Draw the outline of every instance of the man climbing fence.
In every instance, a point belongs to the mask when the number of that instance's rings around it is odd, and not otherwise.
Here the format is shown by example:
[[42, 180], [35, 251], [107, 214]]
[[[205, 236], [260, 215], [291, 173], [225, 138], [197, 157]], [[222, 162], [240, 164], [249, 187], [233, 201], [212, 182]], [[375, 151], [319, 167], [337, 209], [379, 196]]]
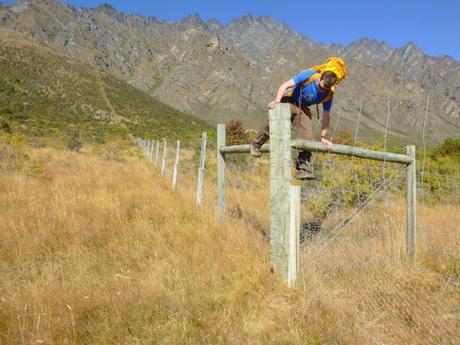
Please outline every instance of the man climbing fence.
[[[329, 122], [334, 93], [334, 87], [346, 77], [346, 65], [342, 58], [336, 57], [330, 57], [324, 64], [314, 66], [300, 73], [284, 83], [279, 88], [275, 100], [268, 104], [269, 108], [273, 109], [279, 103], [291, 103], [291, 120], [296, 136], [300, 139], [313, 140], [312, 123], [312, 116], [309, 106], [316, 104], [318, 117], [319, 118], [318, 104], [323, 104], [323, 113], [321, 135], [321, 142], [328, 146], [329, 148], [333, 145], [328, 136], [329, 132]], [[296, 161], [297, 179], [304, 180], [314, 179], [310, 165], [311, 151], [299, 151], [298, 156]], [[255, 138], [251, 141], [250, 150], [252, 156], [259, 157], [261, 156], [260, 148], [269, 138], [269, 123], [267, 119], [261, 127]]]

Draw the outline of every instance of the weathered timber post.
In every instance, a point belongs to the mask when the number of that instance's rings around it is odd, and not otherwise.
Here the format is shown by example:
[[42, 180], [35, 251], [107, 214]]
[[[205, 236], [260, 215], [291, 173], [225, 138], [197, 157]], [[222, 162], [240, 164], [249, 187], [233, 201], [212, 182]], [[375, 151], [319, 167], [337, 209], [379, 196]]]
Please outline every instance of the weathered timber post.
[[166, 167], [167, 159], [166, 161], [167, 151], [167, 143], [166, 139], [163, 139], [164, 146], [163, 153], [162, 163], [161, 172], [162, 175], [165, 175], [166, 171]]
[[197, 206], [201, 206], [203, 193], [203, 187], [205, 168], [206, 145], [207, 143], [207, 133], [203, 131], [201, 137], [200, 156], [198, 172], [197, 190], [196, 199], [196, 204]]
[[152, 141], [149, 139], [147, 139], [147, 157], [150, 161], [151, 152], [152, 148]]
[[153, 162], [153, 157], [154, 147], [154, 143], [153, 138], [150, 142], [151, 144], [150, 148], [149, 157], [150, 162], [154, 163]]
[[414, 145], [406, 146], [406, 153], [413, 161], [407, 168], [407, 253], [411, 259], [415, 260], [416, 256], [416, 159], [415, 154], [416, 150]]
[[290, 199], [291, 177], [291, 137], [290, 106], [287, 104], [278, 104], [275, 109], [270, 109], [269, 114], [270, 142], [270, 229], [271, 251], [271, 258], [274, 271], [279, 274], [286, 280], [288, 280], [288, 260], [289, 244], [288, 237], [290, 225]]
[[180, 145], [180, 141], [177, 141], [176, 144], [176, 153], [174, 166], [173, 171], [172, 188], [175, 189], [177, 183], [178, 167], [179, 163]]
[[223, 219], [225, 215], [226, 201], [225, 178], [225, 158], [224, 154], [220, 152], [220, 148], [225, 146], [226, 142], [226, 131], [225, 124], [218, 124], [217, 127], [217, 181], [218, 215], [219, 219]]
[[300, 238], [300, 214], [301, 192], [301, 186], [290, 186], [290, 219], [289, 242], [288, 281], [288, 286], [291, 287], [295, 284], [298, 278], [299, 266], [299, 254], [300, 246], [299, 242]]
[[160, 142], [161, 141], [157, 140], [156, 152], [155, 159], [155, 166], [158, 166], [159, 151], [160, 149]]

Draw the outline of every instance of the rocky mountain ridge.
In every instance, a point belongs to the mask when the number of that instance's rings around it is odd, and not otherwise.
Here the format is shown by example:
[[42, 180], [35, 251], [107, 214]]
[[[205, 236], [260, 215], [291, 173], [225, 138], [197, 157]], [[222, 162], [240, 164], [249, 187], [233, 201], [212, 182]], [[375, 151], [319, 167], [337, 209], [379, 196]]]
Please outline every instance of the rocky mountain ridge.
[[8, 6], [0, 6], [0, 26], [20, 33], [54, 49], [111, 73], [170, 105], [214, 123], [238, 117], [253, 127], [266, 115], [266, 104], [273, 98], [280, 83], [306, 68], [321, 61], [331, 55], [343, 56], [349, 67], [349, 76], [338, 88], [334, 102], [332, 127], [353, 131], [359, 121], [360, 136], [377, 137], [385, 130], [386, 119], [389, 115], [389, 135], [405, 138], [409, 141], [420, 137], [424, 122], [426, 104], [429, 96], [427, 134], [433, 141], [460, 134], [460, 63], [448, 56], [429, 57], [412, 43], [396, 50], [382, 42], [364, 38], [345, 46], [320, 44], [269, 17], [257, 17], [250, 15], [235, 19], [225, 26], [214, 20], [203, 21], [198, 15], [192, 15], [175, 22], [167, 22], [151, 17], [123, 14], [108, 4], [93, 8], [76, 8], [55, 0], [24, 0]]

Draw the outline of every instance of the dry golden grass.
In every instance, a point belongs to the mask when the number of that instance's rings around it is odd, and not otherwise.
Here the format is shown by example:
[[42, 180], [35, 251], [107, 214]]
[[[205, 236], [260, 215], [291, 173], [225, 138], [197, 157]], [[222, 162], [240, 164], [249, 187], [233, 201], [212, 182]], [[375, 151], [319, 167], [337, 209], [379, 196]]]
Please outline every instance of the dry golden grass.
[[[375, 344], [456, 344], [459, 340], [459, 284], [449, 281], [439, 272], [429, 270], [423, 265], [428, 259], [425, 250], [420, 250], [417, 260], [422, 261], [414, 265], [405, 255], [405, 224], [404, 203], [394, 202], [386, 205], [380, 205], [367, 212], [348, 229], [344, 230], [340, 237], [331, 242], [324, 248], [323, 242], [328, 239], [318, 235], [309, 245], [302, 258], [303, 276], [302, 284], [306, 290], [315, 290], [324, 295], [329, 294], [338, 313], [344, 312], [350, 323], [350, 327], [355, 327], [363, 339], [357, 343]], [[432, 234], [420, 232], [418, 248], [427, 248], [428, 243], [431, 248], [441, 248], [451, 254], [450, 262], [460, 259], [459, 243], [443, 247], [444, 241]], [[374, 222], [384, 211], [389, 222], [378, 227], [373, 226]], [[436, 215], [424, 221], [430, 221], [434, 229], [442, 222]], [[455, 239], [456, 224], [450, 224], [451, 241]], [[458, 272], [451, 271], [449, 275], [455, 275], [458, 280]]]
[[[365, 218], [317, 256], [311, 249], [315, 241], [322, 242], [321, 236], [306, 245], [302, 260], [302, 276], [297, 288], [290, 290], [270, 272], [268, 243], [259, 233], [267, 227], [266, 171], [263, 164], [252, 168], [258, 177], [252, 180], [253, 193], [243, 193], [245, 186], [240, 185], [229, 191], [229, 218], [223, 225], [216, 221], [214, 203], [213, 175], [208, 176], [204, 206], [200, 209], [195, 208], [193, 164], [180, 175], [178, 191], [171, 191], [169, 178], [164, 178], [135, 150], [126, 151], [121, 160], [105, 160], [89, 152], [79, 154], [40, 148], [29, 153], [36, 164], [43, 167], [43, 173], [3, 171], [0, 183], [0, 343], [5, 344], [422, 344], [458, 344], [459, 291], [457, 286], [446, 282], [426, 269], [409, 264], [403, 256], [403, 224], [390, 224], [391, 236], [352, 236], [367, 226]], [[449, 260], [435, 251], [437, 237], [420, 239], [432, 243], [420, 252], [420, 261], [429, 262], [439, 273], [448, 273], [458, 256], [458, 246], [452, 245], [459, 228], [447, 222], [437, 223], [439, 210], [434, 208], [425, 214], [436, 225], [442, 226], [448, 238], [439, 244], [448, 246]], [[394, 213], [394, 219], [401, 219], [402, 206], [395, 203], [387, 212]], [[451, 212], [459, 212], [458, 207], [452, 206]], [[211, 161], [207, 171], [213, 171]]]
[[[369, 209], [362, 211], [350, 226], [337, 230], [337, 223], [354, 210], [342, 210], [342, 219], [332, 216], [322, 224], [325, 229], [308, 240], [302, 247], [301, 264], [301, 276], [298, 286], [304, 293], [304, 298], [312, 303], [317, 303], [336, 319], [329, 325], [342, 330], [340, 342], [349, 339], [356, 344], [460, 344], [460, 287], [458, 283], [460, 276], [460, 205], [447, 204], [431, 205], [420, 203], [418, 207], [417, 263], [413, 263], [406, 257], [406, 202], [398, 196], [391, 194], [373, 204]], [[265, 202], [269, 196], [260, 191], [267, 189], [263, 182], [268, 180], [266, 174], [247, 173], [248, 185], [243, 188], [237, 185], [241, 180], [238, 172], [232, 170], [233, 192], [240, 196], [231, 202], [230, 208], [235, 207], [246, 210], [246, 216], [253, 229], [258, 229], [258, 219], [268, 215]], [[303, 222], [308, 222], [308, 212], [303, 212]], [[246, 189], [252, 186], [256, 192], [246, 193]], [[253, 205], [264, 205], [254, 213]], [[335, 229], [332, 234], [326, 228]], [[313, 313], [317, 318], [321, 313]], [[250, 176], [260, 176], [255, 179]]]

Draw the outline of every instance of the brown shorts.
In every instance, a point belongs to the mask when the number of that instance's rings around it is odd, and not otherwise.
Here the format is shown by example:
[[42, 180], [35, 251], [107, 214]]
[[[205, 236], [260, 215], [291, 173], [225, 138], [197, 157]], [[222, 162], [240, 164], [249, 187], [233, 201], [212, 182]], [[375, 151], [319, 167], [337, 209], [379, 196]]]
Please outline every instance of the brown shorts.
[[[293, 125], [294, 130], [298, 139], [313, 140], [312, 125], [312, 116], [310, 111], [308, 107], [303, 107], [301, 108], [292, 101], [291, 97], [286, 96], [281, 99], [281, 103], [291, 103], [291, 121]], [[264, 122], [260, 128], [256, 136], [251, 143], [255, 146], [259, 148], [269, 139], [269, 122], [267, 118]]]

